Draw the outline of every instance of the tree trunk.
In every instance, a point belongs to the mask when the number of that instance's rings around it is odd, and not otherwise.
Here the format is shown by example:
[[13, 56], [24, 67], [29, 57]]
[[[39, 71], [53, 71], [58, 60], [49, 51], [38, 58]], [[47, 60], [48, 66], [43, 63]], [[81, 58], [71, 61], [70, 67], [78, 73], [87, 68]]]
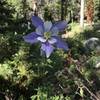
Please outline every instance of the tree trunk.
[[67, 7], [66, 9], [67, 5], [67, 0], [61, 0], [61, 20], [65, 20], [66, 19], [67, 11]]
[[93, 0], [87, 0], [86, 9], [87, 21], [88, 24], [91, 25], [92, 25], [92, 23], [94, 15], [94, 4]]
[[64, 0], [61, 0], [61, 20], [64, 20]]
[[32, 0], [32, 7], [34, 15], [37, 16], [38, 15], [38, 11], [37, 4], [36, 0]]
[[84, 1], [86, 0], [81, 0], [81, 4], [80, 13], [80, 26], [83, 30], [84, 26]]

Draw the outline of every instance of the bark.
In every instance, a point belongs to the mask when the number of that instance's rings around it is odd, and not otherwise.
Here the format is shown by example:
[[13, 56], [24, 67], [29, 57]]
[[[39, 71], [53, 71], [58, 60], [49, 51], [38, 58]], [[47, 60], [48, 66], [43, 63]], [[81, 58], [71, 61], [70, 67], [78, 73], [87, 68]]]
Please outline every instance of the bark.
[[86, 10], [87, 22], [89, 25], [92, 25], [94, 13], [94, 4], [93, 0], [89, 0], [87, 1]]
[[84, 1], [86, 0], [81, 0], [81, 4], [80, 13], [80, 26], [83, 30], [84, 26]]

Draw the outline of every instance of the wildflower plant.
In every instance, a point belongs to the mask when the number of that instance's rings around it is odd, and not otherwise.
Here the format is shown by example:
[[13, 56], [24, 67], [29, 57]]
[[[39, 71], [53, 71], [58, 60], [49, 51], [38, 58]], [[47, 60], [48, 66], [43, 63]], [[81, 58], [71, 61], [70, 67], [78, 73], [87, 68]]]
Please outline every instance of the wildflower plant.
[[36, 31], [34, 32], [32, 32], [24, 36], [23, 37], [25, 41], [32, 44], [35, 43], [39, 42], [41, 46], [40, 51], [41, 49], [41, 53], [42, 55], [45, 54], [48, 59], [49, 57], [56, 47], [57, 48], [61, 48], [65, 50], [68, 50], [68, 46], [67, 43], [64, 42], [58, 35], [59, 32], [64, 30], [66, 28], [67, 24], [67, 22], [65, 21], [60, 21], [54, 24], [53, 23], [49, 21], [43, 22], [43, 20], [37, 16], [32, 16], [32, 24], [36, 27]]

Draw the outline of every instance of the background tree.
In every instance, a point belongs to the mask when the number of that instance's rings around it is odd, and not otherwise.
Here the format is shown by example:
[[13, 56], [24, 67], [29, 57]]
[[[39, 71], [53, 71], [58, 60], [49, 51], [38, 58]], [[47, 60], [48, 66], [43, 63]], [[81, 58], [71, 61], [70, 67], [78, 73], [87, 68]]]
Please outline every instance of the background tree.
[[66, 19], [66, 15], [67, 5], [67, 0], [61, 0], [61, 20], [62, 20]]
[[14, 7], [15, 11], [13, 14], [14, 22], [13, 26], [12, 27], [14, 28], [12, 28], [14, 32], [15, 32], [19, 34], [21, 33], [22, 35], [25, 31], [26, 33], [28, 29], [29, 24], [28, 26], [28, 21], [30, 20], [30, 16], [32, 16], [28, 14], [30, 14], [29, 4], [27, 0], [7, 0], [8, 4], [10, 4], [13, 9]]
[[78, 0], [68, 0], [67, 5], [67, 19], [70, 23], [75, 21], [78, 22], [79, 22], [79, 18], [80, 14], [79, 11], [80, 13], [80, 1]]
[[100, 0], [94, 0], [94, 20], [96, 23], [99, 19], [100, 21]]
[[3, 33], [7, 31], [5, 30], [12, 30], [12, 28], [11, 28], [13, 25], [13, 15], [12, 14], [14, 13], [14, 9], [8, 4], [6, 0], [0, 0], [0, 33]]
[[93, 20], [94, 16], [94, 1], [92, 0], [86, 0], [86, 10], [87, 22], [88, 24], [92, 25]]
[[84, 2], [85, 4], [84, 0], [81, 0], [81, 4], [80, 13], [80, 26], [83, 30], [84, 26]]

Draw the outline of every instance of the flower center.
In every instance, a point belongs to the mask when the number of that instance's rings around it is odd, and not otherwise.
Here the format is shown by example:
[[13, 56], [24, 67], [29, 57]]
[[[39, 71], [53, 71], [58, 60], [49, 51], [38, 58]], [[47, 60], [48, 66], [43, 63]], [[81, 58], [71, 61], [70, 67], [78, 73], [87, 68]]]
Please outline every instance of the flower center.
[[47, 40], [51, 38], [51, 32], [45, 32], [44, 34], [44, 38]]

